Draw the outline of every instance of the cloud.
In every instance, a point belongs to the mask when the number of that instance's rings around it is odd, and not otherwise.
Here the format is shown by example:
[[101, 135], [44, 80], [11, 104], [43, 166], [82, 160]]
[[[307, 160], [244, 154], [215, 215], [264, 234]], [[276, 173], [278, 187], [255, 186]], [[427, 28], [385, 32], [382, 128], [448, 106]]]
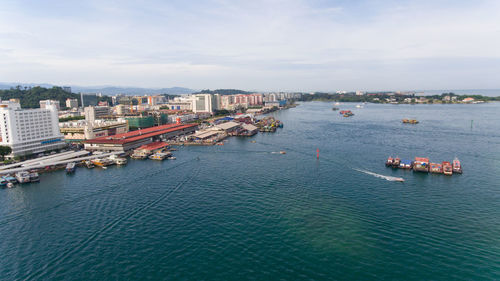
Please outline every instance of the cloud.
[[[179, 85], [196, 88], [211, 88], [228, 87], [269, 90], [278, 89], [318, 90], [388, 88], [394, 89], [455, 87], [456, 83], [469, 88], [500, 87], [489, 72], [500, 69], [500, 30], [497, 18], [500, 6], [496, 1], [372, 1], [279, 1], [209, 1], [119, 1], [49, 1], [42, 5], [35, 1], [3, 2], [0, 6], [0, 62], [0, 74], [2, 80], [29, 82], [33, 81], [84, 85], [107, 84], [159, 87]], [[449, 64], [464, 68], [450, 72]], [[467, 71], [472, 67], [475, 72]]]

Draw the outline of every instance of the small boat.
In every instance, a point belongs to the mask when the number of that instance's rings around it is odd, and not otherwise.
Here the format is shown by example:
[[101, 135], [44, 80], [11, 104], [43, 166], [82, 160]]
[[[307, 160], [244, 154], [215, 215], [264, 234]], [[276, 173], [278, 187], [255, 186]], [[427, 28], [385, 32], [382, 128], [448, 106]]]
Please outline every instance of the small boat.
[[167, 157], [168, 160], [176, 160], [176, 157], [172, 156]]
[[282, 154], [286, 154], [286, 151], [281, 151], [278, 153]]
[[441, 164], [437, 163], [430, 163], [429, 166], [429, 171], [432, 173], [443, 173], [443, 168]]
[[109, 159], [104, 158], [102, 159], [96, 159], [92, 160], [92, 162], [95, 166], [104, 167], [114, 164], [114, 161]]
[[30, 182], [38, 182], [40, 181], [39, 176], [39, 174], [37, 172], [33, 171], [32, 170], [29, 174]]
[[0, 178], [0, 186], [4, 187], [5, 186], [8, 184], [8, 181], [2, 178]]
[[67, 173], [72, 173], [74, 172], [76, 168], [76, 164], [73, 162], [71, 162], [67, 164], [65, 169]]
[[1, 178], [5, 179], [8, 183], [12, 183], [14, 184], [18, 182], [16, 178], [10, 175], [7, 175]]
[[452, 175], [453, 172], [451, 163], [447, 161], [443, 161], [445, 162], [442, 162], [443, 172], [443, 174], [448, 175]]
[[19, 183], [28, 183], [30, 182], [30, 178], [29, 173], [25, 171], [20, 171], [22, 172], [17, 172], [15, 175], [15, 177]]
[[85, 166], [90, 169], [94, 168], [96, 166], [91, 162], [93, 161], [87, 160], [85, 162]]
[[356, 104], [356, 108], [363, 108], [363, 106], [358, 104], [357, 106]]
[[161, 161], [169, 157], [170, 155], [171, 157], [171, 153], [166, 153], [159, 152], [155, 153], [149, 156], [148, 158], [152, 160], [157, 160]]
[[392, 157], [388, 157], [388, 158], [385, 163], [386, 166], [388, 167], [393, 165], [393, 159]]
[[458, 158], [456, 158], [453, 160], [453, 164], [452, 169], [453, 173], [457, 173], [462, 174], [462, 169], [461, 164]]
[[427, 158], [419, 157], [415, 157], [415, 159], [413, 163], [413, 171], [422, 172], [429, 172], [429, 159]]
[[397, 157], [393, 159], [393, 163], [392, 166], [397, 168], [398, 167], [400, 166], [401, 160], [399, 157]]
[[338, 107], [334, 107], [333, 106], [332, 111], [336, 111], [340, 109]]
[[11, 182], [8, 182], [6, 186], [9, 188], [13, 188], [14, 186], [15, 185]]
[[406, 119], [406, 118], [402, 120], [402, 123], [409, 124], [418, 124], [419, 122], [418, 120], [414, 119]]
[[404, 169], [411, 169], [413, 164], [414, 163], [410, 160], [402, 160], [404, 159], [400, 160], [399, 168]]
[[112, 161], [117, 165], [126, 165], [127, 163], [127, 159], [125, 158], [119, 157], [115, 155], [111, 155], [108, 159], [111, 161]]

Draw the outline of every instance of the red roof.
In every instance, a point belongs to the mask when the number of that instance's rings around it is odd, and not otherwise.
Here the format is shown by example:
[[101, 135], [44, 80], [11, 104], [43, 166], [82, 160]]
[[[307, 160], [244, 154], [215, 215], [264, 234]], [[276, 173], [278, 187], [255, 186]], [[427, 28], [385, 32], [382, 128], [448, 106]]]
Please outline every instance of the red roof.
[[416, 157], [415, 156], [415, 161], [424, 162], [429, 162], [429, 159], [428, 158]]
[[139, 149], [154, 150], [162, 148], [168, 146], [168, 143], [159, 141], [158, 142], [154, 142], [149, 144], [143, 145], [137, 149]]
[[138, 130], [129, 132], [110, 136], [106, 136], [88, 140], [84, 141], [85, 143], [106, 144], [123, 144], [131, 142], [164, 134], [171, 132], [177, 131], [197, 126], [197, 124], [169, 124], [167, 125], [157, 126], [145, 129]]

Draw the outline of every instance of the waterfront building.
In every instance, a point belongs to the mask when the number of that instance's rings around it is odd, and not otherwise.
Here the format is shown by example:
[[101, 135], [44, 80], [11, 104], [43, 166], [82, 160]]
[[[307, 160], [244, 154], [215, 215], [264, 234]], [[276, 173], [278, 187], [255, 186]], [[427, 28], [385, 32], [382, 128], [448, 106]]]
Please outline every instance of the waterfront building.
[[106, 136], [125, 133], [129, 131], [128, 122], [124, 119], [120, 119], [116, 120], [97, 120], [92, 123], [90, 123], [85, 120], [72, 121], [59, 123], [60, 132], [63, 134], [66, 141], [75, 142]]
[[198, 126], [197, 124], [169, 124], [167, 125], [157, 126], [145, 129], [138, 130], [112, 136], [107, 136], [84, 141], [85, 149], [91, 151], [118, 151], [123, 152], [132, 150], [141, 146], [147, 144], [157, 141], [165, 141], [177, 137], [187, 135], [194, 133]]
[[85, 107], [84, 112], [85, 116], [85, 120], [92, 123], [96, 120], [101, 118], [110, 114], [110, 108], [106, 106], [87, 106], [89, 107]]
[[39, 100], [40, 107], [41, 109], [45, 109], [48, 103], [52, 104], [50, 105], [55, 105], [58, 111], [60, 110], [60, 102], [57, 100], [41, 100], [40, 102]]
[[78, 108], [78, 100], [76, 99], [72, 99], [68, 98], [66, 101], [66, 107], [71, 109], [74, 108]]
[[28, 155], [52, 150], [59, 149], [65, 146], [58, 124], [58, 101], [53, 101], [47, 100], [43, 102], [45, 108], [33, 109], [22, 109], [18, 102], [10, 101], [3, 101], [0, 105], [0, 145], [10, 146], [12, 149], [11, 157]]

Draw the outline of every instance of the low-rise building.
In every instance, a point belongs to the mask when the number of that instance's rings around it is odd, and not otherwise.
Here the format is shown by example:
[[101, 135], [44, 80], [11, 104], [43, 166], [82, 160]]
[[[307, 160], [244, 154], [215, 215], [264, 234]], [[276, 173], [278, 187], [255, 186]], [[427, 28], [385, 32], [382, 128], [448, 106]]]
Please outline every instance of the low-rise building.
[[71, 142], [78, 142], [99, 137], [108, 136], [125, 133], [129, 131], [128, 122], [123, 119], [115, 120], [97, 120], [92, 123], [90, 123], [85, 120], [72, 121], [59, 123], [60, 132], [64, 135], [64, 140]]

